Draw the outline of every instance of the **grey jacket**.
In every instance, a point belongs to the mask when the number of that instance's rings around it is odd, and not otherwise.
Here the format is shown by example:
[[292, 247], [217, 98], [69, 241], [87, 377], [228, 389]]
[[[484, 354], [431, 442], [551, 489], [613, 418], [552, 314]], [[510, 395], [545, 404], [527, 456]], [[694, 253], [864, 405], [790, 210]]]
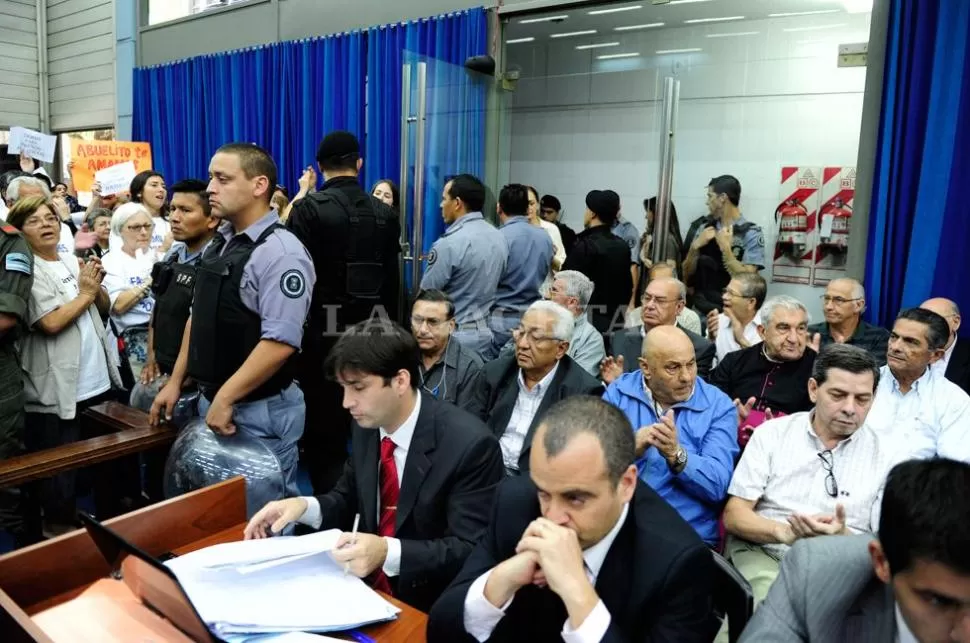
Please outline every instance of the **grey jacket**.
[[480, 385], [484, 363], [479, 355], [458, 341], [450, 341], [441, 360], [426, 371], [423, 363], [419, 363], [422, 388], [438, 400], [451, 403], [478, 417], [483, 414], [483, 409], [479, 408], [476, 392]]
[[875, 576], [867, 547], [872, 538], [868, 535], [819, 537], [797, 541], [782, 561], [780, 573], [743, 633], [739, 643], [789, 643], [801, 641], [815, 643], [891, 643], [896, 638], [895, 603], [891, 589]]

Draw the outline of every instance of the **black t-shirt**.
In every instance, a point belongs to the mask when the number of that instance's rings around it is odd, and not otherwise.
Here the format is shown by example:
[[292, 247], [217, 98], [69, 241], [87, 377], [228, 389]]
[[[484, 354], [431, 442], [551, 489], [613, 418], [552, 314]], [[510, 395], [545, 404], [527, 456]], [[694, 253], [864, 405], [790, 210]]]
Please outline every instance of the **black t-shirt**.
[[763, 411], [767, 408], [787, 414], [811, 410], [813, 406], [808, 394], [808, 383], [817, 353], [807, 347], [801, 359], [789, 362], [775, 362], [768, 360], [763, 351], [763, 344], [759, 344], [727, 354], [711, 374], [710, 383], [719, 388], [731, 398], [745, 402], [753, 396], [756, 400], [755, 410]]
[[562, 270], [576, 270], [587, 276], [594, 284], [594, 290], [589, 303], [592, 323], [601, 332], [606, 332], [614, 319], [622, 326], [623, 320], [623, 313], [617, 313], [618, 308], [626, 309], [632, 295], [632, 277], [630, 267], [630, 250], [626, 241], [613, 234], [609, 226], [601, 225], [585, 230], [577, 235], [575, 245], [562, 266]]

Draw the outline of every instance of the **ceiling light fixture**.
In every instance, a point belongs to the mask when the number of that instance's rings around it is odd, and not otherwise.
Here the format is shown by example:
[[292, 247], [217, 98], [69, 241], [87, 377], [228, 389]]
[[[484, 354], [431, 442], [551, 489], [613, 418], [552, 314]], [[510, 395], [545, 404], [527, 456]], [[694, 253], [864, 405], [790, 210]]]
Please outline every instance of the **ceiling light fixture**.
[[633, 10], [643, 9], [643, 5], [632, 5], [630, 6], [603, 9], [587, 11], [588, 15], [600, 15], [623, 12]]
[[750, 31], [748, 32], [737, 32], [721, 33], [707, 34], [706, 37], [709, 38], [719, 38], [734, 37], [751, 36], [761, 34], [757, 31]]
[[733, 21], [741, 20], [745, 19], [745, 16], [728, 16], [730, 17], [710, 18], [705, 18], [686, 20], [683, 22], [686, 24], [694, 24], [711, 23]]
[[517, 24], [530, 24], [553, 21], [563, 20], [568, 19], [569, 15], [565, 14], [563, 15], [559, 15], [534, 18], [520, 20]]
[[841, 27], [845, 27], [845, 23], [836, 23], [838, 24], [810, 26], [787, 28], [783, 29], [784, 32], [799, 32], [814, 31], [830, 29]]
[[576, 46], [575, 49], [580, 50], [586, 50], [600, 48], [605, 48], [610, 47], [619, 46], [620, 42], [609, 42], [605, 43], [601, 43], [582, 45]]
[[511, 39], [506, 41], [506, 44], [514, 44], [531, 42], [535, 41], [535, 37], [524, 37], [526, 38]]
[[597, 33], [597, 30], [586, 30], [580, 31], [551, 34], [550, 37], [554, 39], [563, 38], [586, 35], [592, 35]]
[[812, 15], [818, 15], [835, 13], [839, 13], [843, 10], [837, 9], [830, 9], [828, 10], [813, 10], [809, 11], [787, 12], [769, 14], [768, 17], [778, 18], [779, 17], [788, 17]]
[[642, 24], [636, 25], [632, 25], [617, 27], [613, 30], [620, 32], [630, 31], [653, 28], [663, 27], [666, 24], [663, 22], [658, 22], [654, 23]]
[[703, 51], [703, 48], [685, 48], [683, 49], [657, 50], [655, 53], [658, 55], [676, 54], [689, 53], [694, 53]]
[[632, 52], [630, 53], [626, 53], [603, 55], [597, 56], [597, 60], [604, 60], [637, 57], [641, 55], [637, 52]]
[[712, 0], [672, 0], [665, 4], [671, 5], [690, 4], [708, 2]]

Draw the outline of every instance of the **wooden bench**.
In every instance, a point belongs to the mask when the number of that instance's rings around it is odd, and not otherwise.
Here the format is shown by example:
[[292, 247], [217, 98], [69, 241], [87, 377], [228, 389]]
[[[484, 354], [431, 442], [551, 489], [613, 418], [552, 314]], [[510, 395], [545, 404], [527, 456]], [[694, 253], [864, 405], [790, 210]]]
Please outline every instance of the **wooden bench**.
[[20, 485], [34, 480], [47, 478], [63, 472], [84, 467], [171, 444], [177, 435], [177, 430], [167, 425], [152, 427], [149, 422], [147, 413], [116, 402], [108, 402], [94, 406], [85, 412], [81, 422], [95, 424], [107, 434], [57, 447], [15, 457], [0, 461], [0, 488]]

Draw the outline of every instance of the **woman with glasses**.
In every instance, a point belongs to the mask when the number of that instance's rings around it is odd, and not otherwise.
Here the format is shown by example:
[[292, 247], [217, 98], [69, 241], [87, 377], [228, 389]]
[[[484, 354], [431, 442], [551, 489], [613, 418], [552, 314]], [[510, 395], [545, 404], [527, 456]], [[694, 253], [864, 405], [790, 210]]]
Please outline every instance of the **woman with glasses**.
[[111, 227], [112, 234], [118, 235], [122, 241], [121, 247], [110, 251], [103, 257], [102, 262], [106, 273], [104, 282], [111, 302], [111, 322], [119, 336], [128, 327], [149, 323], [154, 304], [150, 288], [150, 274], [156, 255], [149, 249], [154, 224], [148, 210], [139, 203], [128, 203], [118, 208], [112, 216]]
[[[27, 314], [30, 331], [22, 340], [20, 350], [26, 400], [25, 445], [30, 452], [57, 446], [80, 439], [79, 411], [105, 399], [113, 386], [121, 386], [118, 372], [110, 358], [110, 345], [101, 318], [109, 309], [109, 298], [102, 286], [105, 273], [98, 259], [94, 258], [81, 265], [74, 254], [57, 252], [61, 220], [46, 197], [27, 197], [17, 202], [8, 214], [8, 223], [21, 231], [34, 255], [34, 277]], [[68, 473], [43, 483], [38, 491], [48, 524], [70, 525], [74, 518], [74, 473]]]

